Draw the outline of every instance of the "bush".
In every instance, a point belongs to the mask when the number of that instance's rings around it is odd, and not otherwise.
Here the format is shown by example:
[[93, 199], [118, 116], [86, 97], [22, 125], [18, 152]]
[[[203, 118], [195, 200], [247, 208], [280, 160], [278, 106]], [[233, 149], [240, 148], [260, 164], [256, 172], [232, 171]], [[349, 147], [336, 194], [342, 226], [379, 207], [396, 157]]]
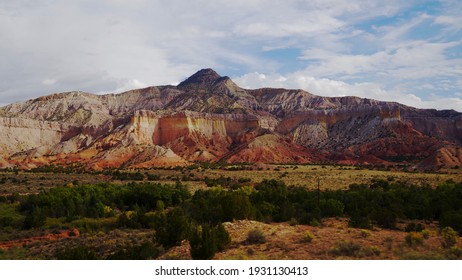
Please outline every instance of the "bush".
[[298, 223], [297, 219], [293, 218], [292, 217], [289, 221], [289, 225], [292, 226], [296, 226]]
[[364, 229], [360, 232], [361, 237], [366, 238], [370, 236], [371, 235], [369, 231]]
[[106, 259], [110, 260], [141, 260], [154, 259], [160, 256], [164, 251], [150, 242], [145, 242], [138, 246], [130, 246], [124, 249], [120, 249], [111, 255]]
[[302, 240], [302, 242], [308, 243], [312, 242], [312, 241], [315, 237], [315, 236], [311, 231], [307, 230], [306, 232], [305, 230]]
[[425, 229], [421, 231], [421, 233], [424, 239], [428, 239], [432, 234], [433, 233], [429, 230]]
[[251, 244], [261, 244], [266, 243], [266, 238], [262, 231], [258, 229], [253, 229], [248, 232], [246, 240], [246, 243]]
[[343, 241], [338, 243], [335, 247], [330, 250], [330, 253], [336, 256], [346, 256], [353, 257], [358, 255], [361, 249], [361, 246], [350, 241]]
[[406, 234], [405, 240], [406, 244], [411, 247], [415, 247], [423, 244], [423, 239], [421, 234], [417, 232], [410, 232], [407, 236]]
[[378, 256], [380, 256], [382, 252], [380, 248], [376, 246], [371, 246], [370, 249], [372, 251], [373, 255]]
[[457, 244], [458, 234], [457, 232], [450, 227], [446, 227], [441, 231], [441, 235], [442, 239], [441, 242], [443, 247], [445, 248], [449, 248]]

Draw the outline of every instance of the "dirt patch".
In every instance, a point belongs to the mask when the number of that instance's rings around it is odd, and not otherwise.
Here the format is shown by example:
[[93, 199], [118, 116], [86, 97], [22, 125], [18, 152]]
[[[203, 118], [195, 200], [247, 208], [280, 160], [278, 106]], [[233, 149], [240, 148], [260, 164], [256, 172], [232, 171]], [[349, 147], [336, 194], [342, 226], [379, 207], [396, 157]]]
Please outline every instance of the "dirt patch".
[[[287, 223], [273, 223], [269, 224], [247, 220], [223, 223], [232, 238], [232, 245], [226, 250], [215, 255], [214, 259], [239, 259], [243, 260], [250, 259], [300, 260], [315, 259], [323, 260], [342, 259], [375, 259], [379, 260], [394, 259], [404, 259], [411, 255], [417, 258], [445, 258], [441, 243], [441, 238], [438, 234], [438, 226], [434, 223], [426, 223], [425, 227], [431, 234], [426, 239], [422, 239], [422, 244], [412, 247], [406, 244], [405, 238], [409, 233], [402, 231], [406, 223], [399, 224], [395, 230], [376, 228], [372, 230], [366, 230], [348, 227], [348, 219], [338, 219], [332, 218], [324, 220], [321, 226], [298, 225], [292, 226]], [[189, 259], [189, 244], [186, 242], [179, 246], [171, 249], [170, 258]], [[246, 241], [248, 232], [255, 229], [259, 230], [266, 237], [266, 242], [261, 244], [250, 244]], [[307, 232], [312, 234], [313, 238], [307, 242]]]

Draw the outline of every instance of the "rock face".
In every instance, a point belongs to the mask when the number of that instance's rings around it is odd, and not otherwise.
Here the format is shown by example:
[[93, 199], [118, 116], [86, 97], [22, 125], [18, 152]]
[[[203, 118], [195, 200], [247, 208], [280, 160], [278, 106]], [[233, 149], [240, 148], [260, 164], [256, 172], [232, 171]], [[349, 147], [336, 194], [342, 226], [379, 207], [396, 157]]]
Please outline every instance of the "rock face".
[[81, 164], [93, 169], [185, 165], [195, 161], [253, 162], [276, 163], [331, 163], [387, 165], [405, 164], [415, 168], [432, 169], [462, 165], [462, 114], [454, 111], [421, 110], [394, 103], [351, 97], [336, 97], [332, 98], [317, 96], [302, 90], [275, 89], [267, 88], [252, 90], [242, 89], [227, 77], [222, 77], [211, 69], [203, 69], [176, 86], [163, 86], [138, 89], [118, 94], [98, 95], [81, 92], [55, 94], [9, 105], [0, 109], [0, 168], [15, 166], [27, 168], [50, 164]]

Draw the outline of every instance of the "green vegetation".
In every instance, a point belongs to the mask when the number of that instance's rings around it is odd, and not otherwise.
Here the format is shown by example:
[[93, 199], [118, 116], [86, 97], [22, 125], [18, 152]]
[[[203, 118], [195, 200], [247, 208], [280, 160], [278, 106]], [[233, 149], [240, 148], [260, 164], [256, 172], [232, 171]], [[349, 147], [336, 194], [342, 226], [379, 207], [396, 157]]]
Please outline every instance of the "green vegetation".
[[18, 203], [0, 203], [0, 230], [3, 229], [3, 230], [8, 229], [16, 229], [21, 228], [24, 221], [24, 216], [22, 215], [16, 210], [18, 206]]
[[355, 243], [348, 241], [343, 241], [338, 243], [337, 244], [337, 245], [330, 250], [330, 253], [335, 256], [346, 256], [353, 257], [358, 255], [361, 249], [361, 246]]
[[[172, 215], [177, 210], [163, 213], [164, 209], [180, 207], [187, 218], [202, 224], [207, 223], [213, 225], [228, 221], [243, 219], [280, 222], [293, 220], [301, 224], [309, 224], [327, 217], [349, 217], [351, 226], [368, 229], [375, 225], [385, 228], [395, 228], [397, 218], [417, 220], [438, 220], [443, 227], [450, 226], [461, 233], [462, 225], [457, 217], [462, 211], [462, 183], [446, 182], [435, 188], [407, 185], [399, 182], [375, 181], [368, 185], [351, 185], [347, 191], [325, 191], [319, 192], [300, 187], [287, 187], [282, 181], [264, 180], [253, 188], [243, 187], [235, 189], [226, 189], [219, 187], [196, 191], [192, 197], [187, 188], [179, 183], [173, 186], [154, 183], [130, 183], [123, 185], [116, 185], [108, 183], [57, 188], [20, 198], [19, 210], [21, 214], [13, 212], [10, 204], [2, 204], [0, 211], [9, 209], [9, 213], [2, 215], [0, 226], [18, 224], [24, 215], [24, 229], [43, 227], [47, 218], [56, 218], [65, 217], [67, 221], [77, 220], [83, 218], [100, 218], [114, 216], [116, 211], [121, 212], [117, 220], [117, 227], [136, 228], [152, 228], [154, 224], [162, 224], [163, 215]], [[411, 223], [406, 226], [407, 232], [420, 232], [425, 228], [420, 224]], [[149, 215], [150, 210], [158, 216]]]
[[302, 240], [302, 242], [310, 243], [315, 237], [313, 233], [311, 231], [307, 230], [306, 232], [305, 230]]
[[[368, 230], [375, 227], [397, 229], [397, 220], [428, 221], [438, 221], [441, 227], [442, 246], [448, 251], [453, 247], [451, 256], [457, 256], [457, 232], [462, 233], [462, 183], [447, 181], [435, 187], [416, 185], [390, 178], [386, 180], [376, 179], [367, 184], [351, 184], [348, 189], [320, 191], [299, 186], [287, 186], [282, 180], [263, 180], [257, 183], [249, 179], [239, 179], [222, 176], [214, 179], [205, 178], [204, 182], [208, 187], [196, 190], [193, 195], [179, 180], [175, 185], [149, 182], [159, 175], [114, 171], [107, 174], [116, 180], [144, 181], [119, 184], [107, 183], [83, 184], [76, 181], [64, 187], [51, 188], [37, 193], [25, 195], [11, 194], [0, 198], [0, 229], [4, 230], [0, 239], [7, 240], [16, 232], [78, 228], [81, 233], [106, 233], [116, 229], [137, 230], [151, 230], [151, 236], [146, 244], [125, 244], [108, 256], [107, 251], [104, 258], [120, 259], [127, 258], [155, 258], [170, 248], [181, 244], [185, 240], [189, 240], [191, 255], [196, 259], [209, 259], [230, 244], [229, 235], [221, 223], [244, 219], [268, 222], [288, 222], [292, 225], [321, 225], [324, 219], [332, 217], [347, 218], [350, 226], [365, 229], [360, 232], [361, 237], [366, 238], [371, 234]], [[411, 222], [404, 227], [408, 233], [405, 242], [411, 249], [420, 245], [432, 235], [421, 223]], [[97, 258], [102, 258], [98, 249], [75, 246], [56, 253], [55, 258], [92, 258], [94, 250]], [[342, 256], [377, 255], [371, 248], [355, 249], [355, 244], [339, 244], [331, 254]], [[248, 233], [246, 244], [257, 244], [267, 242], [263, 232], [255, 230]], [[314, 236], [310, 231], [303, 236], [302, 242], [311, 242]], [[199, 178], [197, 174], [189, 173], [189, 177]], [[144, 252], [136, 255], [135, 250]]]
[[231, 241], [230, 237], [228, 233], [225, 229], [222, 224], [215, 226], [209, 226], [208, 224], [204, 224], [195, 227], [192, 231], [189, 238], [191, 255], [193, 259], [200, 259], [204, 260], [213, 258], [216, 252], [223, 250], [230, 245]]
[[423, 237], [421, 233], [417, 232], [410, 232], [410, 233], [406, 235], [405, 240], [406, 244], [410, 247], [416, 247], [422, 245], [423, 245]]
[[457, 244], [457, 239], [459, 236], [457, 232], [455, 231], [450, 227], [446, 227], [442, 229], [441, 234], [442, 240], [442, 244], [444, 248], [450, 248]]

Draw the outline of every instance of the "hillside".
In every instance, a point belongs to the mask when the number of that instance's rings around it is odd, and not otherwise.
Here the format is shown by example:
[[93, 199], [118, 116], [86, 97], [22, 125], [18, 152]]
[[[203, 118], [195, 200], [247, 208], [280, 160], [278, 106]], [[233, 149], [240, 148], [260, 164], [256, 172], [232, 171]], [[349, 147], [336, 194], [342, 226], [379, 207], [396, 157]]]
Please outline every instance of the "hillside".
[[328, 163], [395, 166], [400, 165], [420, 169], [435, 169], [462, 166], [462, 113], [454, 111], [442, 111], [417, 109], [396, 103], [351, 97], [321, 97], [302, 90], [265, 88], [252, 90], [242, 89], [229, 78], [221, 76], [211, 69], [203, 69], [176, 86], [159, 86], [133, 90], [117, 94], [98, 95], [82, 92], [59, 93], [9, 105], [0, 109], [0, 167], [12, 167], [31, 168], [42, 165], [54, 164], [59, 165], [77, 164], [94, 169], [186, 165], [194, 161], [229, 162], [299, 163]]

